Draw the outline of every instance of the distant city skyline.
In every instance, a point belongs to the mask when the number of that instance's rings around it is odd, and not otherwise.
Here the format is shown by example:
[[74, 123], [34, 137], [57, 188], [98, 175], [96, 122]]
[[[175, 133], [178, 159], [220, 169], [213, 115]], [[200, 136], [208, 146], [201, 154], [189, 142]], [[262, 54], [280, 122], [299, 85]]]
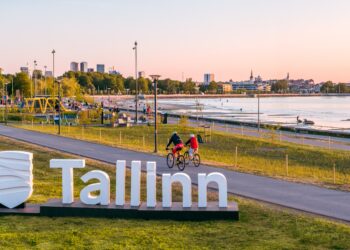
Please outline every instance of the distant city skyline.
[[[284, 0], [215, 0], [180, 0], [171, 2], [159, 0], [132, 0], [128, 1], [108, 0], [97, 1], [89, 0], [54, 0], [50, 1], [2, 0], [0, 3], [2, 28], [1, 32], [4, 39], [0, 39], [0, 66], [5, 74], [18, 72], [20, 67], [25, 66], [33, 67], [33, 60], [37, 61], [37, 68], [43, 70], [46, 65], [48, 71], [52, 69], [52, 49], [56, 50], [55, 75], [60, 75], [68, 70], [71, 61], [88, 62], [89, 66], [104, 63], [106, 72], [113, 67], [126, 77], [134, 75], [133, 42], [138, 40], [139, 68], [148, 73], [179, 80], [190, 78], [196, 81], [203, 81], [203, 74], [207, 72], [214, 73], [216, 81], [247, 80], [251, 69], [265, 79], [284, 79], [288, 71], [293, 79], [313, 79], [317, 82], [331, 80], [335, 82], [350, 82], [350, 32], [348, 32], [350, 1], [344, 0]], [[71, 24], [79, 23], [83, 20], [89, 20], [88, 25], [80, 26], [78, 34]]]

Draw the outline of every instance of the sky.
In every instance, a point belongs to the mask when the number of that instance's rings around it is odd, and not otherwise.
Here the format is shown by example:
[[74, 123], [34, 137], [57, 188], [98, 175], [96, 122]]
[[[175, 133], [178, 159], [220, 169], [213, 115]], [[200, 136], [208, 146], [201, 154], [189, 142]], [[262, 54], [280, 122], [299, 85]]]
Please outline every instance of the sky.
[[251, 68], [255, 76], [260, 75], [265, 79], [283, 79], [289, 71], [291, 78], [313, 79], [318, 82], [330, 80], [337, 82], [350, 82], [350, 0], [162, 0], [0, 0], [0, 67], [7, 73], [17, 72], [22, 65], [32, 67], [35, 59], [38, 63], [38, 68], [43, 69], [46, 64], [49, 71], [52, 67], [52, 49], [56, 49], [56, 76], [68, 70], [71, 61], [87, 61], [90, 67], [96, 68], [97, 63], [105, 64], [107, 70], [113, 67], [125, 76], [135, 75], [133, 43], [138, 41], [138, 69], [148, 74], [160, 74], [163, 78], [184, 79], [191, 77], [197, 81], [203, 81], [203, 73], [214, 73], [216, 81], [243, 80], [249, 79]]

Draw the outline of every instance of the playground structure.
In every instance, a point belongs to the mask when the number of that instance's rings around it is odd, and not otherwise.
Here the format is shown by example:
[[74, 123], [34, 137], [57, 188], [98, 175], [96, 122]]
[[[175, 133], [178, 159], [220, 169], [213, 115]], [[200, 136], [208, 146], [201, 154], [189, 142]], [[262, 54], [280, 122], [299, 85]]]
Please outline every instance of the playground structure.
[[51, 113], [56, 111], [55, 109], [56, 103], [58, 103], [59, 101], [60, 109], [63, 112], [68, 111], [64, 106], [59, 100], [57, 97], [37, 97], [33, 98], [26, 98], [24, 99], [25, 103], [24, 108], [30, 113], [43, 113], [41, 114]]

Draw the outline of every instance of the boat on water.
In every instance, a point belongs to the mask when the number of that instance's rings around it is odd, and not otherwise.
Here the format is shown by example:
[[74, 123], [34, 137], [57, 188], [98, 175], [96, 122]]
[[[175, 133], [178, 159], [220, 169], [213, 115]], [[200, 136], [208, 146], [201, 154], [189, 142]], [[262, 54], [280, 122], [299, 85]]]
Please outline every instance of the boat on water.
[[306, 125], [315, 125], [315, 122], [310, 120], [304, 119], [304, 122], [302, 122]]

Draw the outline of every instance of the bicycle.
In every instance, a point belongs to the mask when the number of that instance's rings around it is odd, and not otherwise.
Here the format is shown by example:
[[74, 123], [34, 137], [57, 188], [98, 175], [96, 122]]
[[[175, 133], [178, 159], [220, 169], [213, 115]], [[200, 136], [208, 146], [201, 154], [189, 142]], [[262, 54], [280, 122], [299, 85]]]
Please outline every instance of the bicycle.
[[194, 153], [191, 160], [190, 156], [189, 151], [188, 149], [184, 154], [185, 161], [185, 165], [189, 165], [190, 162], [192, 162], [195, 167], [199, 167], [201, 162], [199, 152], [198, 154], [197, 149]]
[[[184, 156], [180, 154], [180, 150], [176, 159], [176, 164], [179, 170], [182, 171], [184, 170], [186, 165], [185, 164], [185, 160]], [[167, 154], [167, 164], [168, 168], [173, 168], [173, 167], [175, 164], [175, 156], [172, 152], [172, 149], [168, 149], [166, 150], [171, 152]]]

